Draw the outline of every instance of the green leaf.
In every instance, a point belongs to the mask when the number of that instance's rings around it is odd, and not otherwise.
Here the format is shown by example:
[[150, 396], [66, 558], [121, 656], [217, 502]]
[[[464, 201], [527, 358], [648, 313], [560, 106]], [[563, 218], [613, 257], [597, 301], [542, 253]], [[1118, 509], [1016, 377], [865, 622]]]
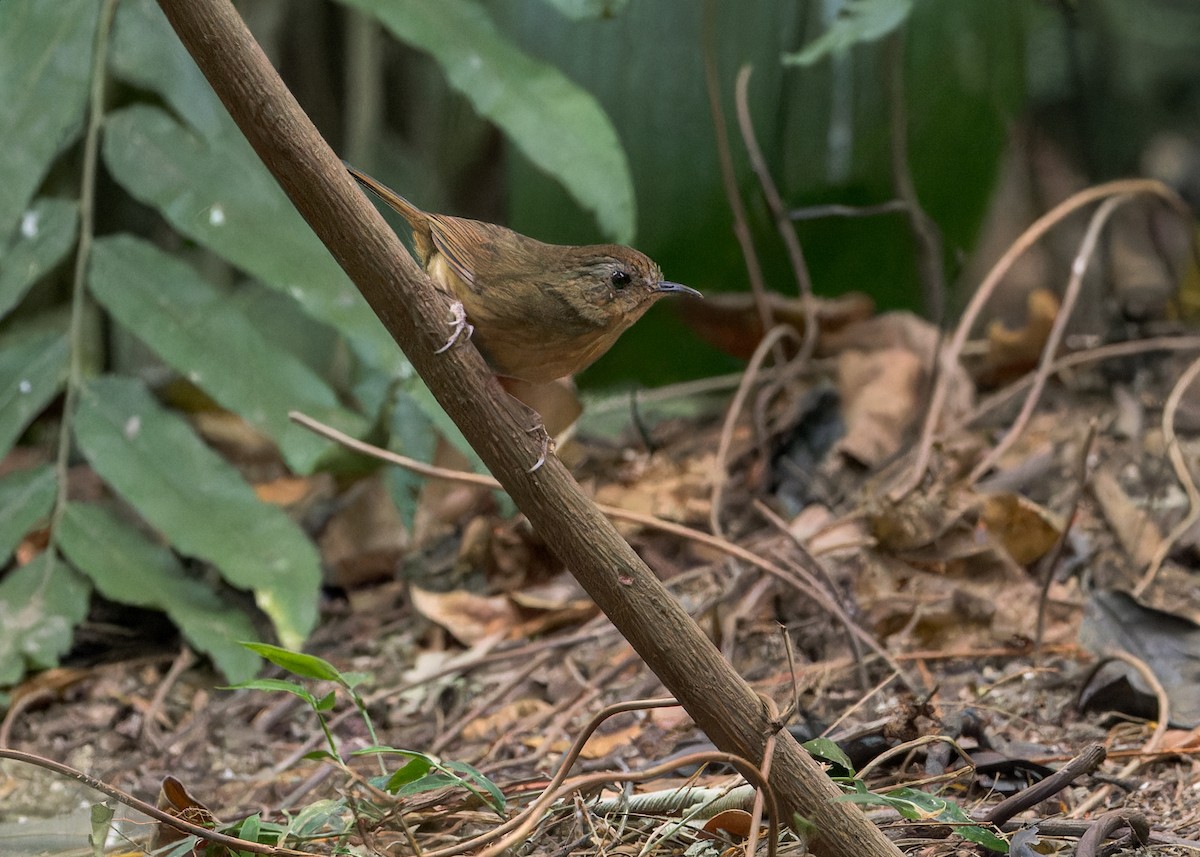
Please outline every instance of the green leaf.
[[158, 209], [176, 229], [276, 289], [292, 296], [311, 316], [330, 324], [348, 338], [366, 361], [395, 375], [407, 369], [407, 364], [391, 336], [295, 209], [240, 133], [206, 139], [180, 124], [163, 110], [145, 105], [133, 105], [108, 116], [103, 151], [106, 165], [116, 180], [137, 199]]
[[94, 35], [100, 4], [94, 0], [3, 0], [0, 6], [0, 139], [4, 141], [4, 156], [0, 161], [0, 236], [6, 236], [44, 178], [56, 156], [74, 141], [82, 128], [91, 74]]
[[349, 828], [350, 822], [345, 817], [348, 808], [344, 799], [324, 799], [305, 805], [292, 819], [285, 833], [281, 838], [294, 837], [301, 839], [312, 837], [322, 833], [332, 832], [338, 834]]
[[[403, 391], [397, 391], [391, 406], [390, 419], [389, 450], [420, 461], [432, 461], [436, 445], [436, 439], [428, 409], [432, 408], [444, 417], [444, 413], [436, 402], [426, 402], [422, 407], [414, 397]], [[423, 477], [399, 466], [387, 466], [384, 470], [385, 484], [406, 528], [410, 531], [414, 530], [420, 491], [425, 481]], [[456, 426], [455, 433], [459, 434]]]
[[636, 214], [632, 179], [626, 156], [611, 121], [595, 99], [554, 68], [528, 56], [500, 34], [482, 7], [468, 0], [342, 0], [377, 17], [397, 38], [431, 55], [444, 71], [449, 83], [467, 97], [479, 114], [495, 123], [531, 162], [557, 179], [581, 205], [594, 213], [602, 230], [616, 241], [630, 243], [636, 230]]
[[160, 94], [175, 112], [208, 138], [240, 133], [217, 96], [154, 0], [121, 0], [114, 23], [113, 39], [110, 49], [110, 68], [117, 77], [137, 87]]
[[388, 778], [383, 788], [390, 793], [395, 793], [398, 789], [423, 777], [432, 767], [432, 762], [428, 758], [414, 757], [402, 767], [396, 771]]
[[623, 10], [628, 4], [628, 0], [544, 0], [547, 4], [557, 9], [561, 14], [573, 20], [584, 20], [600, 18], [611, 18]]
[[856, 44], [877, 41], [899, 27], [910, 15], [913, 5], [912, 0], [845, 0], [836, 18], [824, 33], [800, 51], [783, 55], [783, 64], [788, 65], [810, 66], [829, 56], [842, 54]]
[[333, 665], [319, 657], [264, 643], [246, 642], [241, 645], [279, 667], [303, 678], [341, 682], [341, 674]]
[[[463, 776], [463, 785], [474, 793], [480, 794], [471, 784], [479, 785], [491, 796], [490, 806], [498, 812], [502, 812], [506, 803], [506, 799], [496, 784], [474, 767], [467, 763], [459, 761], [450, 761], [445, 764], [445, 768]], [[479, 795], [485, 803], [489, 803], [483, 795]]]
[[55, 469], [46, 463], [26, 470], [14, 471], [0, 478], [0, 567], [6, 565], [14, 549], [31, 529], [50, 514], [55, 498], [57, 483]]
[[924, 822], [935, 821], [952, 825], [958, 835], [998, 853], [1008, 853], [1008, 843], [991, 829], [977, 824], [958, 804], [930, 793], [906, 787], [879, 794], [867, 791], [861, 781], [855, 781], [856, 793], [839, 796], [838, 800], [855, 804], [888, 806], [895, 810], [905, 819]]
[[8, 573], [0, 582], [0, 615], [4, 620], [0, 625], [0, 686], [8, 686], [17, 682], [28, 669], [45, 669], [57, 665], [59, 658], [70, 649], [75, 626], [86, 616], [90, 592], [87, 581], [49, 549], [22, 567]]
[[28, 425], [60, 391], [66, 379], [69, 354], [67, 337], [60, 334], [50, 334], [33, 338], [0, 351], [0, 456], [4, 456]]
[[319, 556], [302, 530], [280, 510], [262, 503], [234, 468], [203, 444], [180, 417], [163, 409], [139, 381], [105, 376], [90, 381], [81, 388], [75, 427], [77, 443], [97, 473], [183, 554], [211, 562], [231, 584], [252, 591], [259, 607], [271, 620], [282, 643], [297, 648], [316, 622], [316, 605], [320, 579]]
[[362, 431], [362, 421], [340, 408], [334, 391], [314, 372], [290, 352], [271, 345], [259, 332], [256, 326], [193, 269], [142, 240], [129, 236], [118, 236], [98, 240], [92, 253], [90, 284], [93, 295], [123, 325], [142, 340], [176, 370], [209, 393], [217, 402], [238, 414], [277, 442], [293, 470], [308, 473], [331, 444], [289, 421], [287, 413], [296, 409], [352, 433]]
[[31, 286], [37, 282], [47, 271], [63, 260], [75, 241], [78, 219], [78, 208], [72, 201], [41, 198], [22, 215], [19, 226], [12, 239], [0, 254], [0, 319], [18, 304]]
[[88, 838], [94, 857], [104, 857], [105, 847], [111, 828], [111, 824], [115, 814], [114, 808], [106, 803], [92, 804], [90, 811], [90, 825], [91, 831]]
[[302, 699], [311, 707], [315, 709], [317, 701], [313, 694], [301, 685], [290, 681], [270, 678], [261, 678], [242, 682], [232, 685], [227, 689], [240, 690], [256, 690], [268, 692], [281, 692], [294, 695]]
[[811, 755], [839, 765], [851, 774], [854, 774], [854, 766], [849, 758], [836, 742], [828, 738], [820, 737], [803, 742], [804, 749]]
[[242, 839], [253, 842], [259, 842], [259, 835], [261, 831], [261, 820], [259, 815], [255, 813], [243, 819], [238, 827], [237, 836]]
[[222, 601], [209, 586], [187, 574], [174, 554], [165, 547], [150, 542], [142, 533], [107, 510], [94, 505], [71, 503], [67, 507], [56, 531], [59, 546], [75, 566], [89, 577], [99, 592], [113, 601], [165, 612], [191, 645], [210, 656], [229, 681], [236, 682], [253, 676], [259, 661], [235, 641], [256, 634], [251, 618]]

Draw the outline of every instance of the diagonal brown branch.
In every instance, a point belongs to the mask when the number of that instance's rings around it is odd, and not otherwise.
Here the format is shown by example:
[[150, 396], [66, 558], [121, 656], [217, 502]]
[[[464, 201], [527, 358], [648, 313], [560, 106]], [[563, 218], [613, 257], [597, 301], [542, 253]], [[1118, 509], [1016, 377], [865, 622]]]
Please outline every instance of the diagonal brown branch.
[[[773, 730], [762, 702], [585, 495], [563, 465], [553, 456], [537, 472], [528, 472], [541, 446], [528, 432], [528, 418], [489, 376], [477, 350], [468, 343], [435, 356], [444, 339], [445, 303], [377, 211], [368, 203], [282, 82], [228, 0], [159, 0], [160, 6], [244, 134], [300, 212], [360, 290], [438, 400], [525, 515], [584, 588], [718, 748], [745, 758], [761, 759], [767, 735]], [[787, 733], [779, 734], [770, 781], [786, 820], [798, 813], [817, 829], [810, 848], [820, 857], [852, 853], [869, 857], [900, 853], [856, 808], [836, 800], [839, 791]]]

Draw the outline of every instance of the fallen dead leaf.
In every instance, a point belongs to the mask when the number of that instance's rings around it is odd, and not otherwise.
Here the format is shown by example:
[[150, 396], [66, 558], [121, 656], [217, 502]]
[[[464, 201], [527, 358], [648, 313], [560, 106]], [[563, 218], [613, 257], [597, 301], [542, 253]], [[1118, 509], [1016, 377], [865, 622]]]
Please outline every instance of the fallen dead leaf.
[[1020, 494], [1006, 492], [987, 495], [984, 500], [981, 512], [981, 521], [995, 539], [1019, 565], [1029, 566], [1047, 553], [1060, 537], [1061, 529], [1047, 510]]
[[987, 332], [987, 350], [980, 376], [985, 384], [998, 385], [1022, 376], [1037, 366], [1060, 308], [1059, 298], [1047, 289], [1039, 288], [1029, 292], [1026, 300], [1027, 316], [1025, 326], [1014, 329], [1007, 327], [1002, 321], [996, 320], [989, 325]]
[[1163, 537], [1157, 526], [1125, 492], [1111, 468], [1102, 466], [1095, 471], [1090, 482], [1090, 488], [1100, 506], [1106, 520], [1116, 535], [1126, 553], [1136, 566], [1145, 568], [1155, 556]]
[[840, 453], [869, 468], [874, 468], [893, 455], [900, 447], [907, 433], [920, 417], [918, 401], [924, 370], [918, 355], [902, 349], [888, 349], [873, 352], [849, 351], [841, 353], [838, 362], [837, 382], [847, 432], [838, 442], [836, 448]]
[[753, 824], [753, 817], [751, 813], [738, 809], [729, 809], [721, 812], [713, 816], [704, 824], [701, 838], [716, 840], [724, 838], [720, 834], [726, 834], [730, 837], [738, 839], [744, 839], [749, 837]]
[[534, 698], [525, 698], [512, 701], [502, 706], [489, 715], [477, 718], [464, 727], [462, 734], [465, 739], [471, 741], [489, 741], [498, 738], [520, 721], [535, 715], [544, 714], [554, 709], [548, 702]]
[[[673, 301], [671, 306], [690, 329], [703, 340], [728, 354], [741, 359], [749, 359], [764, 335], [761, 317], [753, 295], [748, 292], [712, 294], [703, 299], [685, 299]], [[874, 310], [874, 302], [862, 293], [850, 292], [835, 298], [815, 298], [821, 336], [817, 351], [820, 355], [830, 353], [825, 344], [826, 338], [852, 323], [870, 317]], [[805, 312], [801, 298], [789, 298], [773, 292], [766, 295], [775, 324], [788, 324], [802, 333], [805, 327]]]
[[410, 590], [412, 605], [420, 614], [445, 629], [463, 644], [470, 645], [494, 636], [509, 636], [519, 624], [518, 608], [504, 595], [486, 596], [460, 590], [442, 593], [425, 590], [414, 586]]
[[347, 493], [343, 502], [324, 528], [318, 542], [324, 566], [330, 570], [330, 582], [340, 586], [350, 587], [369, 581], [386, 579], [393, 576], [402, 556], [409, 546], [409, 536], [381, 476], [376, 474], [356, 483]]

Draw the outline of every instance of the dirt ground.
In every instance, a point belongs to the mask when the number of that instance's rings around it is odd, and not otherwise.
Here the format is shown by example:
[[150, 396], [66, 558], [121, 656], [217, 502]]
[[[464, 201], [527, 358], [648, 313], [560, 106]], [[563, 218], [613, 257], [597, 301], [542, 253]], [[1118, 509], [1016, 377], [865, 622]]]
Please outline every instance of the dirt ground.
[[[947, 801], [975, 820], [1097, 743], [1107, 751], [1106, 761], [1022, 811], [1005, 828], [1013, 853], [1071, 853], [1080, 835], [1108, 809], [1141, 814], [1153, 836], [1149, 854], [1185, 854], [1200, 848], [1199, 711], [1196, 688], [1200, 604], [1192, 527], [1173, 532], [1190, 507], [1169, 462], [1161, 407], [1191, 359], [1181, 345], [1065, 371], [1048, 386], [1016, 439], [979, 478], [969, 473], [1017, 419], [1018, 397], [990, 410], [970, 396], [932, 444], [930, 464], [906, 494], [919, 420], [904, 420], [890, 451], [851, 448], [864, 410], [877, 422], [912, 408], [929, 383], [885, 384], [901, 401], [889, 401], [832, 356], [817, 361], [817, 376], [763, 376], [744, 418], [727, 421], [729, 389], [689, 396], [688, 416], [664, 416], [667, 398], [646, 405], [644, 433], [579, 440], [559, 451], [599, 500], [719, 533], [783, 571], [772, 575], [702, 543], [642, 526], [620, 525], [638, 551], [746, 679], [782, 709], [799, 705], [787, 726], [802, 740], [828, 735], [851, 760], [864, 790], [879, 794], [906, 787]], [[500, 515], [478, 494], [470, 515], [403, 559], [390, 580], [330, 588], [322, 623], [306, 649], [344, 671], [370, 674], [361, 689], [379, 743], [470, 764], [505, 793], [509, 817], [541, 791], [585, 723], [609, 704], [664, 696], [664, 689], [519, 518]], [[343, 691], [328, 716], [347, 769], [307, 755], [327, 745], [312, 709], [290, 693], [228, 690], [156, 620], [116, 609], [95, 614], [70, 664], [32, 678], [3, 722], [7, 746], [59, 760], [151, 802], [169, 776], [225, 824], [258, 812], [268, 822], [328, 810], [360, 853], [434, 852], [492, 828], [500, 821], [478, 796], [453, 785], [397, 797], [372, 787], [376, 759], [349, 755], [372, 740]], [[522, 854], [720, 850], [745, 835], [744, 824], [678, 822], [679, 811], [621, 805], [600, 815], [588, 802], [628, 794], [618, 778], [558, 801], [523, 838]], [[603, 723], [574, 764], [573, 773], [627, 773], [705, 748], [704, 738], [678, 708], [623, 713]], [[2, 775], [5, 835], [31, 853], [70, 846], [28, 826], [30, 817], [87, 829], [79, 808], [89, 796], [44, 771], [8, 762]], [[906, 820], [894, 804], [863, 806], [907, 854], [978, 853], [934, 810]], [[679, 767], [634, 788], [654, 793], [688, 784], [719, 789], [740, 779], [726, 769]], [[1185, 396], [1169, 430], [1186, 460], [1195, 458]], [[864, 647], [828, 609], [829, 599], [880, 644], [881, 654]], [[803, 854], [803, 840], [785, 832], [779, 848]], [[317, 840], [306, 848], [328, 854], [335, 840]], [[144, 844], [152, 824], [129, 827]], [[1110, 651], [1126, 653], [1093, 676]]]

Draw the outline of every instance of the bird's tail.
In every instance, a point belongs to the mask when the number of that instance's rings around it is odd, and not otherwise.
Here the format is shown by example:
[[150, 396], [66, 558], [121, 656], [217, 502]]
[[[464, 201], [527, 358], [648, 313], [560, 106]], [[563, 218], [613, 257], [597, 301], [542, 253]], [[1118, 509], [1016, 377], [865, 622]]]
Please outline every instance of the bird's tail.
[[380, 182], [343, 161], [344, 165], [350, 174], [363, 186], [373, 192], [408, 221], [409, 225], [415, 229], [426, 227], [428, 218], [426, 214], [403, 197]]

